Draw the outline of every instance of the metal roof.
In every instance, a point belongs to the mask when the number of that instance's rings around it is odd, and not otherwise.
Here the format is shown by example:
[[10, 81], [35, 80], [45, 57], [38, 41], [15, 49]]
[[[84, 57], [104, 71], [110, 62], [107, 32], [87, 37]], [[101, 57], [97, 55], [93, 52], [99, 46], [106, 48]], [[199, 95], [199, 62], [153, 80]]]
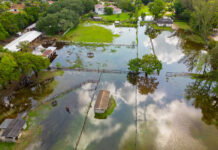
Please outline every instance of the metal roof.
[[20, 37], [16, 39], [4, 47], [4, 48], [9, 50], [13, 52], [16, 52], [20, 50], [20, 49], [16, 47], [18, 46], [20, 42], [26, 41], [31, 42], [33, 41], [41, 35], [43, 33], [36, 31], [31, 31], [29, 32], [28, 32], [24, 34]]
[[18, 119], [13, 119], [10, 123], [7, 129], [3, 132], [2, 136], [4, 136], [8, 138], [14, 138], [14, 137], [16, 138], [20, 133], [22, 129], [26, 122], [25, 120], [21, 119], [16, 118]]
[[95, 109], [101, 109], [106, 110], [108, 108], [109, 102], [109, 98], [110, 92], [105, 90], [100, 90], [95, 104]]
[[13, 119], [5, 119], [0, 126], [0, 129], [4, 129], [8, 128], [9, 125]]

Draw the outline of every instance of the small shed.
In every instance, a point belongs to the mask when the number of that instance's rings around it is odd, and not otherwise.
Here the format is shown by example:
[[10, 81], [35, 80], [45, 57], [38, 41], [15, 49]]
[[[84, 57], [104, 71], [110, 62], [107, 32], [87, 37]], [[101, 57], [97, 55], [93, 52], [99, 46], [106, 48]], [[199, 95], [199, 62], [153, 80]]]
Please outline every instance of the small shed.
[[93, 20], [100, 21], [102, 20], [102, 17], [93, 17]]
[[42, 56], [45, 57], [49, 58], [51, 60], [56, 54], [56, 47], [49, 47], [43, 52]]
[[114, 23], [115, 25], [119, 25], [120, 23], [120, 21], [115, 21]]
[[98, 96], [94, 107], [95, 113], [104, 113], [107, 109], [109, 105], [109, 100], [110, 92], [106, 90], [100, 90], [98, 94]]
[[15, 118], [17, 119], [12, 119], [9, 124], [8, 126], [3, 132], [1, 136], [1, 140], [11, 142], [15, 142], [21, 135], [22, 134], [21, 131], [26, 128], [27, 124], [26, 126], [26, 121], [20, 118]]

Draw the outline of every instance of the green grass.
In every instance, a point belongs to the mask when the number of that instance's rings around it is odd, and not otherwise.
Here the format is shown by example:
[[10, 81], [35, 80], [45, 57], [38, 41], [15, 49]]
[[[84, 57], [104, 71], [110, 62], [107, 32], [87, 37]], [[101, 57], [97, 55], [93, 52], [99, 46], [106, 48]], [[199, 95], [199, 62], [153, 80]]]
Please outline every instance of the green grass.
[[185, 22], [179, 21], [177, 22], [175, 22], [173, 23], [181, 29], [186, 30], [191, 30], [190, 26]]
[[100, 15], [100, 18], [101, 16], [103, 20], [106, 21], [112, 21], [110, 22], [114, 21], [112, 22], [117, 21], [125, 21], [130, 19], [129, 13], [122, 13], [120, 14], [106, 15]]
[[113, 35], [112, 31], [103, 27], [95, 25], [87, 26], [83, 25], [79, 25], [77, 28], [73, 29], [72, 29], [61, 38], [61, 40], [66, 40], [74, 42], [94, 42], [101, 43], [105, 42], [106, 43], [112, 43], [114, 37], [118, 36], [117, 35]]
[[13, 149], [15, 145], [15, 143], [14, 143], [0, 142], [0, 150], [13, 150]]
[[140, 17], [142, 13], [145, 13], [147, 15], [151, 15], [151, 14], [147, 5], [145, 5], [141, 6], [142, 7], [138, 10], [138, 14]]

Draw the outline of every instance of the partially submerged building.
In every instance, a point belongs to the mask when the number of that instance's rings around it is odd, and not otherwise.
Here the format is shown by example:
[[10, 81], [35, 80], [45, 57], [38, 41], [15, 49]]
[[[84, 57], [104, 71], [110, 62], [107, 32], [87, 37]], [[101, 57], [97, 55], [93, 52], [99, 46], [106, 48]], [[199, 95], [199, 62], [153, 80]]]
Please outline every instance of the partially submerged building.
[[27, 32], [23, 34], [23, 35], [11, 42], [5, 46], [4, 47], [4, 48], [10, 50], [8, 51], [16, 52], [20, 50], [18, 47], [20, 43], [20, 42], [29, 41], [27, 42], [31, 43], [38, 39], [42, 34], [41, 32], [35, 31], [29, 31], [31, 32]]
[[56, 54], [56, 47], [48, 47], [42, 54], [43, 57], [46, 57], [50, 59], [51, 61], [52, 59]]
[[107, 109], [109, 105], [110, 97], [110, 92], [106, 90], [100, 90], [98, 94], [98, 95], [94, 108], [95, 113], [104, 113]]
[[15, 142], [20, 138], [22, 134], [22, 130], [23, 130], [27, 127], [26, 123], [27, 122], [20, 117], [15, 118], [17, 119], [8, 119], [4, 120], [4, 121], [0, 126], [0, 140], [6, 142]]

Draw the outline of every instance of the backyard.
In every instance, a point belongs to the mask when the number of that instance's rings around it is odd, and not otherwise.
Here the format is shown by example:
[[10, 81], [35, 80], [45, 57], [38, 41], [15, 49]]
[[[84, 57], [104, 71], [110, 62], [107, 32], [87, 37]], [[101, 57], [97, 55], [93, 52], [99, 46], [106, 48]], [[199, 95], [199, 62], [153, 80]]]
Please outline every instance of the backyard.
[[111, 30], [105, 28], [100, 26], [94, 25], [84, 25], [82, 24], [77, 27], [78, 28], [72, 29], [64, 35], [61, 39], [61, 40], [65, 40], [75, 42], [88, 42], [111, 43], [115, 37], [119, 36], [118, 35], [114, 35]]

